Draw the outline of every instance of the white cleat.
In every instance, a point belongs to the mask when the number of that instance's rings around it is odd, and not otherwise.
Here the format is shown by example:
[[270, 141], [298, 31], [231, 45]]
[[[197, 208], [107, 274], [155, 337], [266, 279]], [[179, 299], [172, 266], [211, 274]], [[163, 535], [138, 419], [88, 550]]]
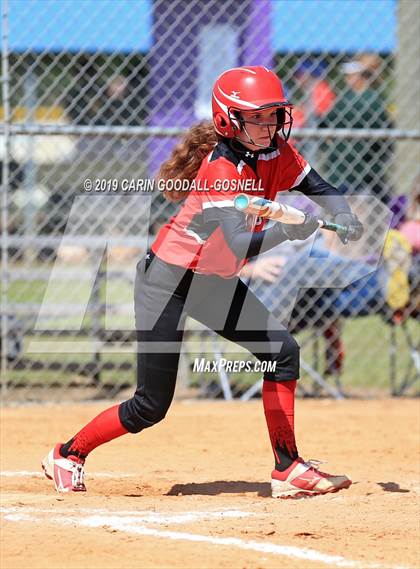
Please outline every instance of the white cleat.
[[318, 470], [319, 461], [311, 461], [305, 462], [301, 459], [297, 459], [293, 467], [285, 480], [279, 480], [280, 473], [276, 471], [272, 471], [272, 479], [271, 483], [272, 497], [277, 498], [298, 498], [336, 492], [342, 489], [348, 488], [353, 483], [346, 475], [331, 475]]
[[47, 455], [42, 462], [42, 467], [46, 477], [54, 481], [56, 491], [61, 493], [74, 492], [85, 492], [86, 488], [84, 481], [84, 471], [83, 462], [77, 462], [68, 458], [62, 457], [60, 453], [61, 443], [58, 443]]

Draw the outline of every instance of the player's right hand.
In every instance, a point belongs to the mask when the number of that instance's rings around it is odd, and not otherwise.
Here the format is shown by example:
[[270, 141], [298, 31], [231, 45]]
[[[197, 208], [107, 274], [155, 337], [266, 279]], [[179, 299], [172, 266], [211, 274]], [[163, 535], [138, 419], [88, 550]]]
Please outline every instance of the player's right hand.
[[[334, 223], [348, 227], [348, 231], [346, 235], [347, 240], [352, 241], [358, 241], [362, 237], [364, 230], [363, 226], [357, 216], [351, 213], [340, 213], [334, 216]], [[338, 234], [343, 243], [347, 242], [342, 240], [344, 239]]]

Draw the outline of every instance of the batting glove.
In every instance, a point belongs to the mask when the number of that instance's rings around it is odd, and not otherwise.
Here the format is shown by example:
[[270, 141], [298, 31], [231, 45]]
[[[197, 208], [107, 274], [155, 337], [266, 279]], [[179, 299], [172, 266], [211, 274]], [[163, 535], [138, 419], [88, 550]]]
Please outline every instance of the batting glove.
[[358, 241], [362, 237], [364, 230], [363, 226], [357, 216], [351, 213], [339, 213], [334, 216], [334, 223], [336, 223], [347, 227], [348, 229], [347, 235], [344, 237], [338, 233], [340, 239], [344, 244], [347, 240], [352, 241]]

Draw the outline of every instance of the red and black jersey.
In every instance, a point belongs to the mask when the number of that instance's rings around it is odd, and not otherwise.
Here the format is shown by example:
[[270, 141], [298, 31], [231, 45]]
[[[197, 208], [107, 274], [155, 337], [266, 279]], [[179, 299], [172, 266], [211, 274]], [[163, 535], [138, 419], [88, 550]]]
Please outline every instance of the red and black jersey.
[[234, 198], [243, 190], [249, 194], [274, 200], [278, 192], [296, 189], [308, 196], [333, 216], [339, 213], [351, 213], [349, 206], [339, 190], [326, 182], [291, 145], [277, 135], [273, 142], [276, 150], [252, 152], [235, 142], [235, 148], [229, 140], [222, 140], [203, 161], [195, 180], [195, 186], [190, 191], [178, 214], [170, 219], [169, 223], [162, 227], [152, 246], [153, 252], [166, 262], [192, 269], [203, 274], [214, 274], [228, 279], [237, 275], [248, 258], [269, 249], [287, 239], [279, 224], [263, 231], [266, 220], [246, 215], [234, 208]]
[[245, 149], [240, 152], [234, 151], [227, 140], [219, 142], [211, 153], [203, 160], [195, 181], [195, 188], [191, 189], [180, 210], [170, 221], [161, 228], [152, 246], [153, 252], [164, 261], [195, 270], [204, 274], [215, 274], [225, 278], [230, 278], [238, 274], [247, 259], [237, 258], [226, 241], [220, 225], [220, 216], [228, 217], [242, 217], [244, 230], [256, 232], [263, 230], [266, 220], [243, 214], [234, 208], [234, 198], [240, 193], [239, 189], [246, 187], [247, 194], [274, 200], [278, 192], [292, 189], [300, 185], [311, 169], [308, 162], [289, 144], [278, 138], [278, 150], [252, 152]]

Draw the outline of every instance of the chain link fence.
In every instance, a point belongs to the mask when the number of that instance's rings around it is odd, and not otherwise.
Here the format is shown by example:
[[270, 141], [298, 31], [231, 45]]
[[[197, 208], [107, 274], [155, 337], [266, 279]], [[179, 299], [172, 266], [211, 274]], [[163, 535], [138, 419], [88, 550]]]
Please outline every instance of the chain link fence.
[[[13, 399], [51, 397], [73, 387], [71, 397], [114, 395], [134, 383], [135, 355], [132, 295], [135, 267], [161, 225], [177, 210], [158, 191], [143, 191], [186, 128], [198, 121], [211, 119], [210, 97], [213, 81], [223, 69], [240, 65], [264, 65], [274, 69], [282, 79], [294, 108], [293, 142], [313, 166], [352, 199], [369, 194], [371, 211], [364, 211], [366, 202], [355, 204], [374, 238], [363, 251], [349, 256], [343, 247], [308, 268], [308, 248], [286, 248], [264, 255], [264, 262], [243, 276], [264, 302], [286, 322], [302, 344], [303, 370], [309, 381], [302, 382], [301, 391], [308, 395], [326, 393], [338, 397], [356, 387], [364, 391], [386, 387], [396, 394], [410, 390], [419, 374], [415, 322], [418, 306], [418, 255], [419, 145], [419, 4], [410, 0], [295, 2], [264, 0], [112, 0], [82, 1], [2, 0], [2, 162], [1, 335], [3, 395]], [[261, 374], [222, 366], [210, 373], [196, 362], [200, 356], [214, 361], [250, 358], [190, 320], [180, 371], [180, 388], [200, 396], [248, 398], [257, 393]], [[410, 296], [390, 299], [389, 277], [397, 275], [397, 289], [409, 273]], [[385, 265], [380, 259], [389, 220], [397, 232]], [[293, 204], [312, 207], [292, 195]], [[323, 251], [328, 245], [320, 239], [316, 246]]]

